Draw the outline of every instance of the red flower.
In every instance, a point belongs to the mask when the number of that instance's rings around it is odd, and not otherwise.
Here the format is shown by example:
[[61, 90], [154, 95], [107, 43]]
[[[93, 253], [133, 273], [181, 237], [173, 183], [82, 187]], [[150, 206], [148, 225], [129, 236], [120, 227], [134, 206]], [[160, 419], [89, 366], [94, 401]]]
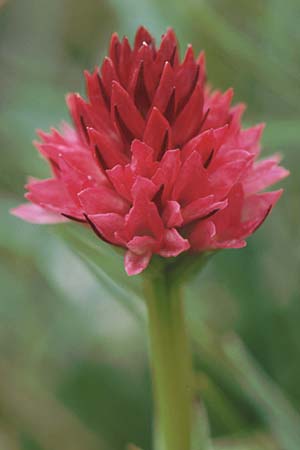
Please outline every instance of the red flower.
[[241, 104], [231, 107], [233, 91], [211, 91], [206, 84], [204, 52], [195, 59], [191, 45], [187, 49], [183, 62], [180, 62], [176, 37], [172, 30], [167, 30], [157, 50], [152, 36], [142, 27], [137, 31], [133, 50], [126, 37], [120, 42], [116, 33], [112, 36], [109, 53], [100, 70], [96, 68], [92, 74], [86, 71], [88, 102], [81, 98], [79, 94], [69, 94], [67, 101], [74, 124], [74, 128], [64, 124], [60, 133], [53, 129], [50, 134], [38, 132], [42, 142], [35, 144], [51, 166], [53, 177], [43, 181], [31, 180], [28, 184], [26, 198], [33, 203], [19, 206], [12, 213], [30, 222], [45, 223], [73, 220], [88, 224], [99, 237], [115, 245], [126, 248], [125, 269], [130, 276], [146, 269], [153, 253], [165, 257], [174, 257], [185, 251], [200, 252], [211, 249], [244, 247], [246, 238], [260, 226], [283, 191], [260, 192], [288, 175], [288, 171], [278, 165], [280, 159], [277, 155], [257, 162], [263, 125], [241, 130], [241, 117], [245, 106]]

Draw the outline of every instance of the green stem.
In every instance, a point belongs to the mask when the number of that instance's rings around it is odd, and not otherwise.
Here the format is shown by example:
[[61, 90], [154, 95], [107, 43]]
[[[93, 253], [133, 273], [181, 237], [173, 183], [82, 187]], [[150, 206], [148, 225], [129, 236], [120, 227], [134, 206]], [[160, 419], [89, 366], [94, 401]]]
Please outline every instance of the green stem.
[[147, 277], [145, 284], [145, 294], [147, 301], [151, 352], [152, 360], [153, 381], [157, 418], [157, 423], [163, 446], [163, 450], [190, 450], [191, 446], [192, 381], [191, 374], [191, 362], [188, 342], [186, 332], [180, 287], [171, 282], [162, 271], [159, 275]]

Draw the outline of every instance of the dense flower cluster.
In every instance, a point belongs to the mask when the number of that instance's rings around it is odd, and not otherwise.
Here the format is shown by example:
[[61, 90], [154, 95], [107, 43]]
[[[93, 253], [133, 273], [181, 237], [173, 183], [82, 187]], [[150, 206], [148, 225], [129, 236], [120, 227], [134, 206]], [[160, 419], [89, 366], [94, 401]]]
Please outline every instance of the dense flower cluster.
[[167, 30], [157, 50], [153, 37], [142, 26], [137, 32], [133, 49], [126, 38], [121, 41], [115, 33], [112, 37], [109, 52], [100, 69], [96, 68], [93, 73], [85, 72], [88, 102], [78, 94], [71, 94], [66, 98], [75, 127], [64, 124], [61, 131], [52, 130], [50, 134], [39, 132], [41, 142], [37, 143], [37, 148], [50, 164], [54, 176], [46, 180], [29, 180], [26, 197], [31, 203], [19, 206], [12, 213], [26, 220], [37, 223], [51, 223], [72, 219], [90, 226], [98, 236], [108, 242], [126, 248], [125, 267], [128, 275], [137, 274], [146, 268], [153, 254], [165, 257], [174, 257], [185, 251], [200, 252], [213, 249], [244, 247], [246, 238], [260, 226], [281, 194], [281, 190], [261, 193], [264, 189], [286, 176], [288, 172], [279, 165], [278, 155], [257, 162], [263, 125], [241, 130], [241, 117], [245, 105], [231, 106], [233, 91], [212, 91], [206, 84], [205, 60], [203, 52], [195, 59], [192, 47], [188, 46], [184, 59], [180, 63], [176, 36], [172, 30]]

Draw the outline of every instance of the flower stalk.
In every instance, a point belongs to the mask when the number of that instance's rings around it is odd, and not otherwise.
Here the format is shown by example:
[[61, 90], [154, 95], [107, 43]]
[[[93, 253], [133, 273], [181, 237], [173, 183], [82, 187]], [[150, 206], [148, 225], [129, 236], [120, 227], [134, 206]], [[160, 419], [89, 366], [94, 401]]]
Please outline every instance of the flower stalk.
[[160, 272], [159, 274], [148, 276], [145, 282], [145, 294], [148, 313], [151, 359], [153, 378], [153, 386], [155, 402], [156, 422], [161, 438], [163, 450], [191, 450], [192, 397], [192, 375], [190, 354], [186, 331], [181, 290], [179, 285], [171, 282], [165, 272]]

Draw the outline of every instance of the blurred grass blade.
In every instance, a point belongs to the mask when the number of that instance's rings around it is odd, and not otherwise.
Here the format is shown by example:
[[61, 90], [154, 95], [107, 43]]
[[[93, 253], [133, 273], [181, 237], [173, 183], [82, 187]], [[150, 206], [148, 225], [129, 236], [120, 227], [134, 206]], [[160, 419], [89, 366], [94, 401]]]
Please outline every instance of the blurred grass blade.
[[[299, 109], [299, 104], [297, 98], [297, 93], [300, 87], [296, 85], [297, 81], [296, 78], [288, 87], [286, 81], [286, 74], [282, 73], [287, 69], [282, 65], [280, 61], [273, 60], [268, 54], [264, 53], [265, 58], [262, 65], [262, 59], [257, 57], [259, 49], [246, 35], [241, 33], [237, 30], [227, 21], [212, 7], [207, 2], [203, 2], [201, 6], [201, 15], [199, 15], [201, 26], [208, 34], [215, 41], [226, 51], [230, 50], [230, 54], [234, 54], [241, 61], [243, 61], [252, 67], [253, 76], [255, 76], [262, 81], [279, 96], [283, 102], [295, 107]], [[276, 78], [269, 75], [271, 67], [276, 74]], [[288, 74], [294, 78], [295, 74], [292, 72]], [[267, 65], [265, 59], [269, 60]], [[282, 86], [286, 86], [283, 91]]]
[[154, 426], [153, 437], [153, 441], [154, 439], [153, 446], [153, 450], [164, 450], [164, 446], [161, 432], [160, 431], [158, 424], [157, 415], [154, 417], [154, 421], [153, 428]]
[[206, 410], [203, 404], [196, 404], [194, 411], [194, 420], [192, 432], [192, 450], [213, 450], [213, 447], [210, 435], [210, 430], [208, 418]]
[[16, 430], [14, 430], [12, 426], [8, 427], [5, 423], [5, 426], [3, 426], [0, 420], [0, 448], [4, 450], [22, 450], [20, 444]]
[[1, 380], [0, 391], [0, 407], [1, 411], [5, 411], [6, 418], [17, 427], [32, 436], [43, 450], [86, 450], [108, 450], [108, 447], [98, 437], [85, 427], [83, 423], [69, 410], [53, 396], [42, 388], [33, 387], [31, 383], [25, 381], [24, 376], [18, 368], [2, 360], [0, 366], [0, 376]]
[[139, 279], [139, 277], [129, 277], [126, 273], [124, 269], [123, 254], [118, 254], [113, 247], [94, 237], [90, 230], [85, 230], [83, 227], [79, 230], [73, 228], [71, 223], [64, 226], [56, 227], [55, 230], [63, 239], [75, 252], [79, 252], [87, 258], [94, 264], [100, 268], [102, 272], [106, 274], [107, 277], [112, 279], [115, 283], [120, 285], [130, 293], [142, 299], [142, 291]]
[[79, 257], [88, 268], [100, 283], [102, 287], [108, 291], [112, 296], [116, 300], [120, 302], [122, 307], [127, 309], [140, 323], [145, 323], [145, 311], [143, 303], [140, 298], [136, 297], [134, 294], [130, 294], [126, 289], [124, 289], [104, 272], [99, 266], [92, 262], [88, 256], [79, 250], [76, 250], [76, 252]]
[[215, 382], [203, 371], [196, 373], [195, 376], [195, 385], [197, 392], [207, 408], [219, 421], [224, 427], [225, 429], [234, 431], [238, 428], [243, 429], [246, 424], [235, 405], [232, 404], [221, 388], [220, 385]]
[[259, 434], [255, 433], [244, 438], [237, 438], [237, 437], [222, 439], [216, 439], [214, 442], [214, 450], [280, 450], [275, 444], [269, 436], [263, 434]]
[[277, 385], [267, 376], [248, 353], [241, 341], [236, 336], [232, 336], [224, 343], [224, 351], [235, 371], [237, 381], [244, 389], [246, 394], [252, 399], [261, 415], [262, 420], [266, 422], [274, 436], [280, 444], [282, 450], [300, 450], [300, 416], [294, 409]]
[[129, 444], [126, 450], [142, 450], [141, 448], [136, 446], [133, 444]]

